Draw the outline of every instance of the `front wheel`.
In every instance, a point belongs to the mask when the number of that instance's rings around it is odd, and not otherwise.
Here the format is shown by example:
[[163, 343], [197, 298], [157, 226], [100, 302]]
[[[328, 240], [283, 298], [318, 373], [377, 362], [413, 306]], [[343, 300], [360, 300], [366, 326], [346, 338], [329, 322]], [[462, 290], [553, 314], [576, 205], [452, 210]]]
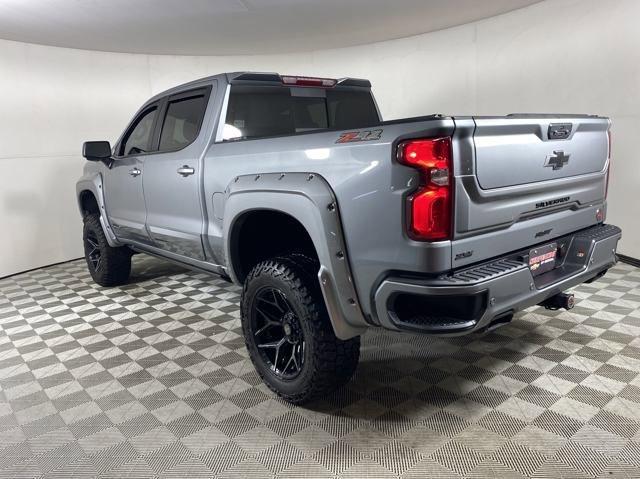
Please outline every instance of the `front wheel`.
[[90, 214], [84, 217], [83, 240], [85, 257], [89, 271], [94, 281], [101, 286], [113, 286], [126, 283], [129, 277], [131, 268], [131, 251], [125, 247], [111, 247], [108, 243], [100, 222], [98, 214]]
[[296, 404], [301, 404], [333, 391], [348, 381], [355, 371], [359, 358], [360, 337], [342, 341], [335, 336], [326, 310], [315, 272], [318, 268], [317, 263], [301, 255], [292, 255], [264, 261], [255, 266], [246, 278], [242, 295], [241, 314], [243, 331], [248, 352], [257, 371], [267, 386], [287, 401]]

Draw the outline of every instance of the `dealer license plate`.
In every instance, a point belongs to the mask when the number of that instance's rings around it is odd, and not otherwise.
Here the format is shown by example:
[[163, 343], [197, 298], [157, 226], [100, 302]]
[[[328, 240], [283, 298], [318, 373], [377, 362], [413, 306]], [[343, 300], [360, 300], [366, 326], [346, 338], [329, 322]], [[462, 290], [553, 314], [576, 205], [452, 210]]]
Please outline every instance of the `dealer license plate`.
[[530, 250], [529, 255], [529, 267], [533, 275], [536, 276], [551, 270], [555, 267], [557, 252], [557, 243], [552, 243]]

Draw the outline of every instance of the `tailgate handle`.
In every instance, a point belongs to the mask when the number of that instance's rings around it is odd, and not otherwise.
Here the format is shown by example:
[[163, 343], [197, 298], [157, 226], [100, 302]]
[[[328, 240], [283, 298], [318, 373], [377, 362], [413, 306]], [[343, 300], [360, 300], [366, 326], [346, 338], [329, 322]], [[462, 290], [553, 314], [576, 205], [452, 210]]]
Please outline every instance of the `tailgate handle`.
[[552, 139], [556, 140], [561, 139], [565, 139], [569, 137], [571, 133], [572, 129], [572, 123], [556, 123], [554, 124], [550, 124], [548, 130], [548, 139]]

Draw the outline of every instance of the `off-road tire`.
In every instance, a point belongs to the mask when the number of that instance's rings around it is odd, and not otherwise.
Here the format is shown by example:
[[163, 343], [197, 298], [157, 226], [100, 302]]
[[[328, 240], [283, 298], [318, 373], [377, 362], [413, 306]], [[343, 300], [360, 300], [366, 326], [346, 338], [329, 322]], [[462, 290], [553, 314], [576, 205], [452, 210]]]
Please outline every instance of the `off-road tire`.
[[[129, 277], [131, 268], [131, 251], [126, 247], [111, 247], [108, 243], [97, 214], [89, 214], [84, 217], [83, 238], [85, 257], [89, 271], [93, 280], [98, 284], [102, 286], [114, 286], [126, 283]], [[91, 259], [90, 253], [94, 249], [92, 243], [96, 245], [100, 256], [100, 260], [96, 268], [95, 261]]]
[[[252, 361], [259, 375], [267, 386], [286, 401], [295, 404], [302, 404], [331, 393], [349, 381], [356, 369], [359, 360], [360, 338], [356, 337], [345, 341], [338, 339], [335, 335], [327, 313], [317, 276], [318, 262], [298, 253], [266, 260], [256, 265], [248, 275], [244, 283], [241, 305], [241, 319], [246, 346]], [[275, 288], [282, 292], [298, 318], [304, 341], [304, 361], [298, 376], [288, 380], [278, 376], [264, 359], [257, 347], [251, 319], [253, 303], [256, 299], [256, 293], [265, 288]]]

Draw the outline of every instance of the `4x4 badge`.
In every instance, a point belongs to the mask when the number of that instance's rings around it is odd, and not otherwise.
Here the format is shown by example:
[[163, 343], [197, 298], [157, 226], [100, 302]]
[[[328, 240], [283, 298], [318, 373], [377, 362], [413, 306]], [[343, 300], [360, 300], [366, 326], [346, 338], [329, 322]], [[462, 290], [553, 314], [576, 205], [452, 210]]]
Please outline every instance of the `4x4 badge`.
[[563, 151], [559, 150], [557, 151], [553, 151], [554, 155], [550, 155], [546, 157], [544, 165], [546, 167], [552, 167], [553, 170], [558, 170], [562, 168], [566, 164], [567, 164], [571, 155], [566, 155]]

